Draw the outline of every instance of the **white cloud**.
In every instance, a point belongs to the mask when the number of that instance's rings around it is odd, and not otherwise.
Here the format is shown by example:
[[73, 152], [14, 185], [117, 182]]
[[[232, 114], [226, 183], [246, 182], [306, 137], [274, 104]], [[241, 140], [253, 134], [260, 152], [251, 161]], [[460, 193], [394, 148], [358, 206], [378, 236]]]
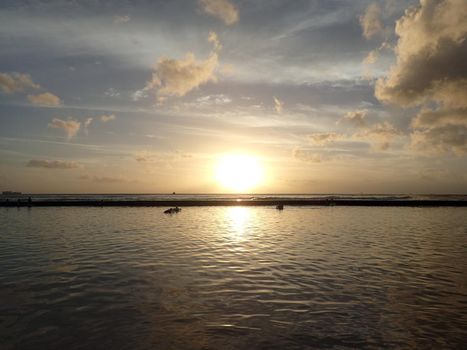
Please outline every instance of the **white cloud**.
[[84, 122], [83, 124], [83, 128], [86, 135], [88, 134], [89, 130], [90, 129], [88, 129], [93, 120], [93, 118], [92, 117], [88, 117]]
[[119, 97], [121, 95], [119, 91], [118, 93], [118, 90], [114, 88], [110, 88], [108, 89], [104, 92], [105, 97], [106, 96], [111, 97]]

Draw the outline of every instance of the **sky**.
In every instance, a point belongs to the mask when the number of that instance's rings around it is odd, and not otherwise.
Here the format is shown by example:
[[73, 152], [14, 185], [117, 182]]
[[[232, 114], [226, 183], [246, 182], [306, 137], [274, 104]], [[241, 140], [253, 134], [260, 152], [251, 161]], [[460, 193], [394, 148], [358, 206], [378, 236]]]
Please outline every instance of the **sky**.
[[235, 191], [216, 180], [216, 166], [228, 155], [242, 154], [254, 158], [262, 170], [262, 179], [249, 191], [259, 193], [467, 193], [467, 0], [383, 0], [379, 1], [311, 0], [90, 0], [77, 1], [3, 0], [0, 4], [0, 189], [36, 193], [217, 193]]

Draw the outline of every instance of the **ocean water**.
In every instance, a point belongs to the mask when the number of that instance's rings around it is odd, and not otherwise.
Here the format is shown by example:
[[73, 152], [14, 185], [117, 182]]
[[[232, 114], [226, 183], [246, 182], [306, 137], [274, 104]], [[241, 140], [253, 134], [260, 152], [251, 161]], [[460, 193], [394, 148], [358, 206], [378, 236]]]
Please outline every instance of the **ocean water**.
[[269, 207], [189, 207], [174, 215], [163, 215], [163, 208], [0, 208], [0, 349], [381, 349], [462, 349], [467, 339], [467, 213], [465, 208], [331, 207], [287, 207], [282, 212]]

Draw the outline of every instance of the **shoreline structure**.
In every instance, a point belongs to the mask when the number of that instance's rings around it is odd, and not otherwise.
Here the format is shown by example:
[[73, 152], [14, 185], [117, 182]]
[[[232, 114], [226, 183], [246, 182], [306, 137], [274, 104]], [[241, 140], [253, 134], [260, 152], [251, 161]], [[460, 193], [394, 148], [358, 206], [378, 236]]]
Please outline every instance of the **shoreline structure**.
[[197, 200], [198, 199], [180, 200], [77, 200], [37, 200], [29, 201], [24, 198], [20, 200], [0, 200], [0, 207], [170, 207], [174, 206], [185, 207], [220, 206], [276, 206], [280, 204], [284, 206], [356, 206], [379, 207], [467, 207], [467, 200], [459, 200], [407, 199], [329, 199], [325, 198], [313, 199], [259, 199], [255, 200], [241, 199]]

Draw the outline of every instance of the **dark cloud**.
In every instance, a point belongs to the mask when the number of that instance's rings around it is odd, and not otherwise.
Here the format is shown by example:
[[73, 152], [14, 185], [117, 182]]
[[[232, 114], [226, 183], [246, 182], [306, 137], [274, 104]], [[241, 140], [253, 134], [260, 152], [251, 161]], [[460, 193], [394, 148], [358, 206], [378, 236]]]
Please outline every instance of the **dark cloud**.
[[456, 155], [463, 156], [467, 154], [467, 125], [460, 125], [446, 124], [446, 125], [414, 131], [411, 136], [411, 146], [413, 150], [432, 155], [439, 155], [445, 153], [451, 152]]
[[81, 181], [82, 180], [91, 181], [101, 183], [117, 183], [128, 182], [127, 178], [119, 177], [118, 177], [98, 176], [85, 174], [79, 177]]
[[54, 160], [37, 159], [33, 159], [29, 161], [28, 160], [27, 166], [30, 167], [34, 167], [50, 169], [74, 169], [79, 168], [82, 166], [81, 165], [75, 162], [70, 161]]

